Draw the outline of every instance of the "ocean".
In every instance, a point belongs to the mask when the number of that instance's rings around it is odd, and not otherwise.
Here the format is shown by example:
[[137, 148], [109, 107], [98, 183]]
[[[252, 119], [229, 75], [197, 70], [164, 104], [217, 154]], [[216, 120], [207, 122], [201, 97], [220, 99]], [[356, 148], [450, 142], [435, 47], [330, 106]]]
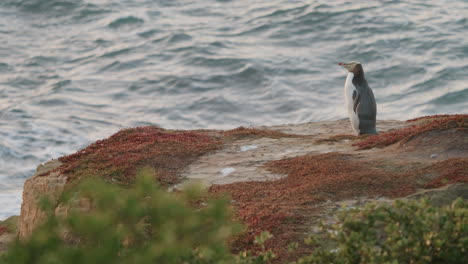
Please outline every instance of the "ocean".
[[0, 219], [19, 214], [23, 181], [32, 175], [37, 165], [51, 159], [75, 152], [96, 140], [108, 137], [122, 128], [151, 125], [181, 129], [211, 128], [215, 129], [341, 119], [347, 116], [342, 93], [347, 72], [336, 63], [357, 60], [361, 62], [378, 104], [378, 119], [407, 119], [424, 115], [468, 112], [468, 4], [467, 0], [435, 1], [411, 0], [404, 1], [252, 0], [31, 0], [1, 0], [0, 5]]

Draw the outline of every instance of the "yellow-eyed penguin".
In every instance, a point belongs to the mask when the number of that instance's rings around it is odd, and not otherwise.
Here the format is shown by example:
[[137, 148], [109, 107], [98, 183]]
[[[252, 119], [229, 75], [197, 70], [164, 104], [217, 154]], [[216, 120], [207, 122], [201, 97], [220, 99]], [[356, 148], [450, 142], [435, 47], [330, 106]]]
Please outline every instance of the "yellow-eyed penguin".
[[369, 86], [364, 76], [363, 68], [360, 62], [354, 61], [349, 61], [351, 62], [337, 64], [349, 70], [345, 83], [345, 98], [348, 112], [353, 130], [357, 132], [358, 135], [367, 134], [378, 134], [376, 130], [376, 116], [377, 110], [376, 103], [373, 92]]

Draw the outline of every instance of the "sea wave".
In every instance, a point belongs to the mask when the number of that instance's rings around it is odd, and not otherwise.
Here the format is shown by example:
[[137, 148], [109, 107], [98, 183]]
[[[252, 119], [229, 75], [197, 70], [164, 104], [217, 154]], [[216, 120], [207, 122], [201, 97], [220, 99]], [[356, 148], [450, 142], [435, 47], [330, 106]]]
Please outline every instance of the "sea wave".
[[83, 1], [81, 0], [2, 0], [0, 6], [11, 7], [15, 7], [22, 11], [36, 13], [48, 13], [52, 12], [56, 13], [65, 12], [73, 12], [73, 8], [74, 9], [82, 5]]

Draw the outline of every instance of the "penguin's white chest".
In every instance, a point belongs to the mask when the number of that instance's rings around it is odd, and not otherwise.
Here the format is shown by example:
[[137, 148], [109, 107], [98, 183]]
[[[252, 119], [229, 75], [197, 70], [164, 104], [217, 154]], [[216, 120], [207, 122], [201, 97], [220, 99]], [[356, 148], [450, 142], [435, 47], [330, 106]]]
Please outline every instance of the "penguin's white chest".
[[358, 114], [354, 112], [353, 107], [354, 103], [353, 96], [353, 92], [354, 94], [355, 90], [357, 95], [357, 91], [352, 83], [352, 80], [354, 76], [354, 74], [349, 72], [346, 79], [344, 89], [346, 105], [348, 113], [353, 130], [359, 134], [359, 119]]

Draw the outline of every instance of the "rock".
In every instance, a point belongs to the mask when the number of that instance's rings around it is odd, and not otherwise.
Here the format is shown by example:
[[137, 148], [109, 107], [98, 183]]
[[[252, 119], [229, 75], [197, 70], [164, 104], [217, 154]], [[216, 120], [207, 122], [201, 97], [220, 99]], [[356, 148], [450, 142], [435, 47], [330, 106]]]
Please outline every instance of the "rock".
[[[293, 124], [267, 127], [263, 126], [261, 129], [276, 131], [293, 135], [297, 135], [297, 137], [283, 137], [273, 138], [269, 137], [251, 138], [240, 139], [230, 143], [223, 148], [215, 152], [202, 156], [198, 161], [193, 163], [186, 168], [182, 175], [193, 182], [200, 183], [204, 185], [221, 184], [250, 181], [266, 181], [279, 179], [285, 176], [273, 173], [265, 169], [263, 165], [268, 162], [285, 158], [292, 157], [314, 153], [343, 152], [347, 153], [350, 152], [354, 153], [355, 149], [351, 144], [355, 141], [349, 140], [334, 141], [329, 144], [317, 144], [322, 141], [326, 142], [329, 137], [339, 137], [350, 138], [356, 140], [356, 136], [350, 135], [353, 131], [349, 124], [349, 120], [338, 120], [336, 121], [325, 121], [300, 124]], [[385, 131], [389, 129], [397, 129], [405, 127], [405, 122], [388, 120], [390, 121], [378, 121], [378, 127], [379, 131]], [[229, 178], [224, 176], [219, 173], [227, 168], [235, 168], [235, 173], [229, 174]], [[183, 183], [180, 187], [187, 186]]]
[[36, 171], [33, 177], [36, 176], [40, 176], [49, 172], [61, 166], [62, 164], [60, 161], [56, 160], [51, 160], [45, 163], [37, 166]]
[[[293, 188], [303, 188], [307, 182], [316, 181], [316, 186], [300, 190], [305, 200], [297, 200], [295, 213], [300, 212], [301, 222], [293, 235], [304, 235], [311, 226], [323, 220], [323, 215], [328, 216], [343, 203], [354, 207], [371, 201], [390, 200], [413, 194], [417, 189], [429, 188], [424, 184], [433, 180], [435, 186], [457, 183], [436, 190], [424, 191], [413, 196], [423, 195], [441, 205], [459, 196], [466, 197], [466, 185], [455, 182], [467, 182], [464, 170], [468, 155], [467, 134], [463, 127], [450, 127], [444, 130], [426, 130], [407, 139], [405, 146], [387, 141], [404, 132], [412, 134], [418, 125], [401, 121], [378, 121], [379, 136], [361, 137], [349, 136], [352, 132], [348, 120], [340, 120], [256, 128], [240, 128], [228, 131], [201, 130], [197, 131], [170, 131], [159, 128], [148, 127], [123, 130], [107, 139], [96, 142], [86, 149], [62, 159], [51, 161], [39, 166], [35, 174], [25, 182], [18, 235], [21, 239], [27, 237], [44, 218], [44, 213], [39, 209], [38, 199], [46, 195], [55, 202], [69, 181], [76, 180], [90, 172], [103, 177], [110, 183], [129, 183], [131, 178], [125, 173], [137, 171], [137, 166], [149, 165], [159, 173], [154, 177], [159, 180], [164, 179], [162, 185], [169, 188], [184, 188], [186, 181], [181, 183], [182, 179], [198, 181], [219, 191], [239, 189], [238, 198], [232, 194], [234, 207], [242, 205], [247, 194], [253, 198], [243, 208], [246, 219], [260, 211], [266, 214], [264, 218], [250, 218], [257, 223], [256, 219], [271, 219], [280, 208], [288, 206], [283, 197], [295, 194]], [[271, 186], [275, 193], [281, 192], [278, 198], [268, 203], [274, 213], [270, 215], [263, 208], [257, 209], [251, 206], [270, 194], [257, 191], [266, 185]], [[384, 142], [375, 148], [368, 144], [365, 150], [357, 150], [355, 142], [368, 140], [372, 143]], [[85, 211], [91, 207], [90, 201], [78, 201], [77, 206]], [[119, 179], [114, 179], [114, 164], [123, 170]], [[54, 213], [66, 214], [68, 209], [58, 204]], [[280, 168], [274, 171], [267, 165], [279, 160]], [[331, 184], [320, 186], [328, 176]], [[294, 182], [292, 171], [302, 182]], [[278, 190], [279, 182], [284, 182], [284, 188]], [[437, 159], [429, 157], [434, 153], [438, 154]], [[281, 218], [276, 225], [284, 225]], [[331, 179], [334, 174], [342, 178]], [[281, 239], [281, 233], [273, 235]]]
[[[45, 197], [46, 196], [54, 201], [58, 198], [67, 182], [67, 177], [57, 172], [53, 172], [53, 170], [61, 166], [61, 162], [57, 160], [53, 160], [38, 166], [35, 174], [30, 178], [25, 181], [23, 191], [23, 199], [21, 208], [21, 212], [18, 224], [18, 235], [20, 239], [27, 237], [38, 224], [44, 219], [45, 215], [40, 208], [39, 204], [40, 198]], [[52, 172], [46, 176], [42, 176], [44, 173]]]

